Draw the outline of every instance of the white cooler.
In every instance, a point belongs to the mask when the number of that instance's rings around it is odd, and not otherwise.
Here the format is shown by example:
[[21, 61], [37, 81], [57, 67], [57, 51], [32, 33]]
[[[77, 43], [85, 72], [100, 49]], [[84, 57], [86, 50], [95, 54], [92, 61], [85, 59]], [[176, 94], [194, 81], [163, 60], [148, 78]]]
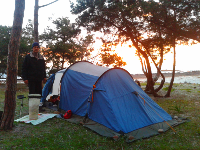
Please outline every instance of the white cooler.
[[40, 102], [41, 96], [40, 94], [30, 94], [28, 95], [29, 99], [29, 120], [37, 120], [38, 119], [39, 109]]

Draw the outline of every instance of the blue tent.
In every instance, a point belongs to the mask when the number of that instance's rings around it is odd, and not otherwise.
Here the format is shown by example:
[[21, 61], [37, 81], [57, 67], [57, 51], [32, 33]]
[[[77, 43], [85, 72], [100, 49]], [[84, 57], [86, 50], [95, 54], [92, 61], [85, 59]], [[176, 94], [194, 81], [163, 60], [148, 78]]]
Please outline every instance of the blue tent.
[[166, 112], [149, 97], [134, 81], [131, 76], [126, 70], [119, 68], [110, 68], [98, 66], [92, 64], [88, 62], [77, 62], [68, 68], [63, 75], [61, 82], [60, 104], [59, 105], [60, 109], [67, 111], [67, 110], [71, 110], [73, 114], [81, 116], [88, 116], [88, 118], [103, 125], [112, 130], [119, 133], [128, 133], [135, 130], [148, 126], [162, 122], [172, 120], [171, 116]]
[[41, 102], [45, 102], [45, 100], [48, 101], [51, 97], [52, 96], [57, 95], [55, 96], [59, 96], [60, 94], [60, 81], [63, 75], [63, 74], [66, 70], [67, 69], [64, 69], [60, 70], [54, 74], [51, 75], [48, 79], [42, 91], [42, 95]]
[[52, 93], [52, 88], [55, 78], [55, 74], [52, 74], [48, 79], [45, 85], [42, 90], [42, 95], [41, 102], [45, 102], [46, 97], [50, 94]]

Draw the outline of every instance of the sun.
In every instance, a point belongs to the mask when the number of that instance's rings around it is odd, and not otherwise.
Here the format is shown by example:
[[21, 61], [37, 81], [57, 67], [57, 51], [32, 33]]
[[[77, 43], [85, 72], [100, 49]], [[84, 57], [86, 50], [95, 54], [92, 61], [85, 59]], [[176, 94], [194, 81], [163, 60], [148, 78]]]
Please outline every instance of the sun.
[[134, 74], [142, 73], [142, 68], [139, 58], [135, 53], [136, 53], [136, 49], [133, 47], [129, 47], [130, 43], [125, 43], [127, 44], [118, 44], [115, 49], [115, 51], [121, 58], [122, 56], [123, 62], [124, 60], [127, 64], [128, 65], [121, 67], [125, 69], [129, 72], [129, 73]]

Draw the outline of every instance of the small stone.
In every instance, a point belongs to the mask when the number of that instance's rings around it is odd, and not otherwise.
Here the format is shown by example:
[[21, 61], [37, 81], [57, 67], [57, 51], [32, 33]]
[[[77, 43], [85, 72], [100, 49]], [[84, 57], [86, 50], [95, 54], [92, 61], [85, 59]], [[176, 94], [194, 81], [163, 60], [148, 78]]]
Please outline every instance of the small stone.
[[178, 119], [178, 116], [174, 116], [174, 119]]
[[60, 114], [60, 112], [59, 111], [55, 111], [52, 113], [56, 114]]
[[128, 140], [133, 140], [134, 138], [131, 134], [128, 138]]
[[159, 134], [160, 133], [163, 133], [165, 131], [162, 129], [158, 129]]
[[120, 136], [115, 135], [114, 134], [113, 139], [117, 140], [119, 137]]

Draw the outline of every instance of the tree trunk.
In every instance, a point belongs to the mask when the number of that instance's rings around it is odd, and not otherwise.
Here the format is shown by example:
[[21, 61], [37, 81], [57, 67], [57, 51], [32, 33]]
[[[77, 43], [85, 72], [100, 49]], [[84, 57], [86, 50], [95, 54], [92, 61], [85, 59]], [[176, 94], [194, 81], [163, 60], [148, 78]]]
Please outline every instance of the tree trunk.
[[[161, 83], [158, 88], [157, 87], [154, 91], [157, 93], [160, 89], [162, 89], [163, 86], [165, 82], [165, 78], [161, 71], [161, 67], [162, 65], [161, 63], [159, 67], [158, 67], [154, 60], [152, 58], [150, 54], [149, 54], [154, 64], [157, 69], [157, 76], [159, 73], [159, 76], [158, 76], [156, 81], [155, 80], [155, 78], [153, 78], [153, 82], [155, 86], [155, 83], [157, 81], [160, 75], [162, 75], [160, 76], [164, 79], [161, 81]], [[162, 58], [161, 57], [161, 59], [162, 59]]]
[[163, 78], [161, 82], [161, 83], [158, 88], [155, 89], [155, 92], [157, 92], [161, 89], [162, 89], [163, 86], [165, 82], [165, 76], [161, 73], [161, 69], [163, 61], [163, 46], [162, 44], [161, 51], [160, 57], [161, 55], [159, 67], [157, 67], [157, 71], [156, 78], [154, 78], [154, 84], [158, 79], [161, 74], [162, 79]]
[[156, 96], [160, 96], [156, 93], [161, 89], [162, 89], [163, 86], [165, 82], [165, 78], [161, 71], [161, 68], [163, 60], [163, 47], [159, 46], [161, 47], [161, 54], [160, 63], [158, 67], [157, 65], [149, 52], [148, 51], [149, 56], [152, 60], [157, 70], [156, 78], [155, 76], [153, 79], [153, 85], [154, 87], [155, 83], [158, 79], [160, 75], [162, 75], [160, 76], [164, 79], [161, 81], [161, 83], [158, 88], [154, 89], [154, 91], [156, 94]]
[[38, 24], [39, 26], [38, 21], [38, 12], [39, 8], [47, 6], [59, 0], [56, 0], [48, 4], [41, 6], [39, 6], [39, 0], [35, 0], [35, 4], [34, 15], [34, 40], [35, 42], [39, 42], [39, 40], [38, 35], [39, 37], [38, 28]]
[[145, 92], [152, 94], [153, 94], [154, 97], [158, 97], [159, 95], [155, 92], [154, 87], [154, 82], [152, 76], [151, 66], [149, 61], [148, 56], [147, 54], [142, 52], [141, 54], [143, 55], [143, 58], [145, 58], [146, 66], [146, 72], [144, 73], [147, 78], [147, 84], [145, 90]]
[[155, 91], [154, 93], [154, 82], [152, 76], [151, 67], [149, 61], [149, 59], [146, 59], [147, 68], [148, 70], [146, 78], [147, 76], [147, 84], [145, 90], [145, 92], [150, 93], [154, 95]]
[[168, 90], [165, 96], [166, 97], [170, 97], [171, 90], [173, 85], [175, 75], [175, 71], [176, 57], [176, 48], [175, 50], [176, 44], [176, 30], [177, 32], [176, 27], [176, 10], [174, 10], [174, 22], [173, 26], [174, 28], [174, 32], [172, 33], [173, 43], [174, 54], [173, 63], [173, 67], [172, 76], [170, 84], [168, 88]]
[[[155, 92], [154, 87], [154, 82], [152, 76], [151, 66], [149, 60], [148, 55], [138, 47], [138, 45], [134, 40], [134, 38], [133, 38], [131, 39], [134, 44], [134, 45], [138, 51], [138, 55], [141, 61], [142, 68], [143, 72], [145, 75], [147, 79], [147, 84], [145, 89], [145, 93], [146, 92], [150, 94], [152, 94], [156, 97], [160, 96]], [[141, 56], [142, 54], [142, 56], [145, 60], [146, 61], [142, 62]], [[132, 36], [131, 34], [130, 38]]]
[[[140, 55], [142, 55], [142, 56], [145, 60], [146, 63], [145, 66], [146, 71], [144, 72], [144, 65], [143, 63], [142, 68], [144, 73], [147, 78], [147, 84], [145, 90], [145, 92], [152, 94], [153, 94], [154, 97], [158, 97], [159, 95], [155, 92], [154, 87], [154, 82], [152, 76], [151, 66], [149, 61], [148, 54], [146, 54], [143, 50], [142, 51], [138, 45], [139, 41], [134, 37], [133, 36], [133, 35], [129, 33], [132, 33], [128, 31], [131, 31], [129, 27], [127, 27], [128, 33], [127, 35], [129, 35], [133, 44], [138, 51], [139, 54], [138, 55], [141, 61], [141, 59]], [[142, 61], [141, 62], [142, 64]]]
[[174, 59], [173, 63], [173, 67], [172, 76], [170, 84], [168, 88], [168, 90], [165, 96], [166, 97], [170, 97], [171, 90], [173, 85], [175, 75], [175, 71], [176, 57], [175, 44], [175, 36], [174, 38], [174, 42], [173, 47], [174, 51], [174, 55], [173, 59]]
[[34, 15], [34, 40], [35, 42], [39, 42], [38, 35], [38, 12], [39, 8], [38, 4], [39, 2], [38, 1], [40, 0], [35, 0], [35, 4]]
[[1, 125], [1, 129], [5, 130], [10, 129], [12, 129], [14, 120], [16, 104], [16, 95], [17, 81], [17, 77], [18, 67], [17, 69], [18, 63], [18, 58], [19, 48], [21, 36], [23, 19], [24, 15], [25, 4], [25, 0], [15, 0], [15, 10], [14, 15], [13, 28], [11, 34], [11, 36], [8, 48], [8, 58], [7, 73], [6, 86], [5, 97], [4, 108], [4, 112], [2, 116]]
[[160, 59], [158, 68], [157, 66], [154, 62], [155, 67], [156, 65], [157, 71], [157, 72], [153, 80], [154, 80], [155, 83], [159, 78], [161, 74], [161, 70], [163, 62], [163, 41], [162, 43], [163, 39], [162, 41], [161, 28], [159, 27], [158, 26], [159, 30], [158, 28], [159, 32], [159, 40], [160, 42], [159, 47], [161, 51], [160, 54]]

